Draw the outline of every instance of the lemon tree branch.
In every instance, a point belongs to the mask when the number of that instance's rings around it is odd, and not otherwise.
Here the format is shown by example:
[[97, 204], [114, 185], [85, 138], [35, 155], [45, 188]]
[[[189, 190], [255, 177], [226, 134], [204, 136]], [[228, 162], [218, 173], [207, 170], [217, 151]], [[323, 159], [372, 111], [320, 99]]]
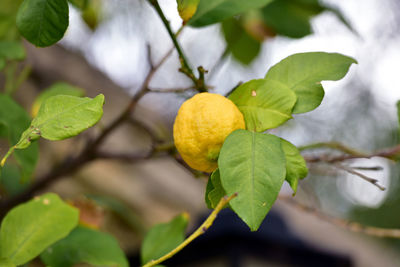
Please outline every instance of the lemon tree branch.
[[230, 201], [237, 196], [237, 193], [234, 194], [230, 196], [231, 197], [226, 196], [222, 198], [221, 199], [216, 207], [213, 211], [198, 229], [183, 242], [174, 249], [165, 255], [160, 258], [156, 260], [153, 260], [145, 264], [143, 267], [149, 267], [154, 266], [170, 258], [176, 254], [180, 251], [195, 239], [206, 232], [211, 225], [212, 225], [218, 214], [225, 206]]
[[177, 35], [179, 35], [182, 30], [181, 27], [175, 35], [172, 30], [169, 22], [165, 16], [157, 0], [147, 0], [154, 8], [161, 19], [179, 55], [179, 59], [181, 63], [180, 71], [185, 74], [189, 78], [190, 78], [199, 92], [206, 92], [207, 88], [204, 81], [204, 74], [205, 72], [203, 68], [199, 69], [200, 76], [201, 77], [197, 78], [189, 64], [187, 59], [177, 39]]

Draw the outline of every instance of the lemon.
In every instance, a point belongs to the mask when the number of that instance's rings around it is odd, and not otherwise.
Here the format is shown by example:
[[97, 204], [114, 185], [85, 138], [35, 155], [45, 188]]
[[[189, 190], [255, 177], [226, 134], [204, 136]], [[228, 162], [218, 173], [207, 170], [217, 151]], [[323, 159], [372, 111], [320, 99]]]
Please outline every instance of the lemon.
[[200, 93], [183, 103], [179, 110], [175, 121], [173, 130], [175, 146], [185, 162], [192, 168], [200, 171], [211, 172], [217, 168], [217, 161], [219, 152], [226, 137], [235, 130], [245, 128], [245, 122], [242, 114], [233, 102], [221, 95], [209, 93]]

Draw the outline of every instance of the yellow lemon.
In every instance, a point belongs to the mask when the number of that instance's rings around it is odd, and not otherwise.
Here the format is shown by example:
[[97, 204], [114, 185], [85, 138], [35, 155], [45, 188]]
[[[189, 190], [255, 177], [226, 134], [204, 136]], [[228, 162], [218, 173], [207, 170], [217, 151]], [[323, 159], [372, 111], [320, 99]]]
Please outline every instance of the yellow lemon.
[[194, 169], [206, 172], [211, 172], [217, 168], [217, 161], [219, 152], [226, 137], [235, 130], [245, 128], [245, 122], [242, 114], [233, 102], [221, 95], [209, 93], [200, 93], [183, 103], [178, 112], [173, 128], [175, 146], [185, 162]]

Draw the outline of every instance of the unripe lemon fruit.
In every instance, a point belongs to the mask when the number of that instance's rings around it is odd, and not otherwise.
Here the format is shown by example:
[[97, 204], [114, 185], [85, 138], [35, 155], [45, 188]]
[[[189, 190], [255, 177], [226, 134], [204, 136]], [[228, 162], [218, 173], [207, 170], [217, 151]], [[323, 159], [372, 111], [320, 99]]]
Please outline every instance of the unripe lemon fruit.
[[217, 168], [217, 163], [219, 152], [226, 137], [235, 130], [245, 128], [245, 122], [242, 114], [234, 103], [225, 97], [217, 94], [207, 93], [200, 93], [185, 101], [180, 108], [176, 117], [173, 130], [175, 146], [185, 162], [192, 168], [200, 171], [211, 172]]

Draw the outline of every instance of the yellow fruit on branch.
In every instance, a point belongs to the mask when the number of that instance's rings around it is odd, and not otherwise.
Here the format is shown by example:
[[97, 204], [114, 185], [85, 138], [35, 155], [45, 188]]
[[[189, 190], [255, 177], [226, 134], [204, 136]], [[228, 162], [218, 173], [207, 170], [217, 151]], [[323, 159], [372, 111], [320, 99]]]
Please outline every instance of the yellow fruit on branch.
[[219, 152], [226, 137], [232, 132], [236, 130], [245, 128], [245, 122], [242, 114], [234, 103], [225, 97], [217, 94], [207, 93], [200, 93], [191, 98], [183, 103], [178, 112], [174, 125], [174, 138], [175, 146], [185, 162], [192, 168], [200, 171], [211, 172], [217, 168], [217, 163]]

